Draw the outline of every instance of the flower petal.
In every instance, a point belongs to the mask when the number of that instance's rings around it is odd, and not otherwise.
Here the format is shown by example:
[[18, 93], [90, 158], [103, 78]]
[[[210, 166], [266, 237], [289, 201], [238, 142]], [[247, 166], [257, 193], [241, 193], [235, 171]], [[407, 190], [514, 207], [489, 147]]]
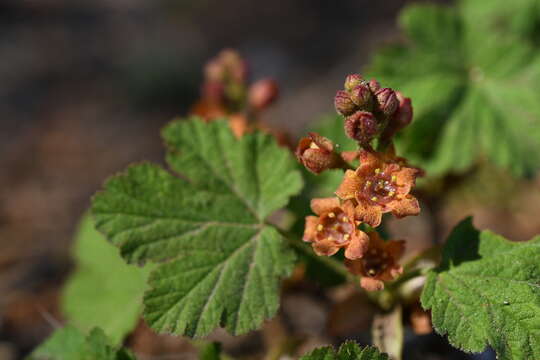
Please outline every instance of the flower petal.
[[398, 218], [402, 218], [406, 216], [414, 216], [419, 214], [420, 210], [419, 204], [417, 199], [411, 195], [408, 195], [398, 200], [394, 200], [387, 205], [389, 209], [391, 209], [392, 214]]
[[364, 203], [360, 203], [355, 210], [356, 215], [355, 216], [356, 219], [369, 225], [372, 227], [376, 227], [380, 225], [382, 218], [382, 210], [380, 206], [376, 205], [371, 205]]
[[351, 162], [359, 158], [359, 151], [345, 151], [341, 152], [341, 155], [344, 160], [348, 162]]
[[345, 257], [352, 260], [362, 258], [367, 249], [369, 245], [369, 238], [367, 234], [362, 231], [357, 231], [357, 234], [354, 234], [345, 251]]
[[328, 212], [340, 207], [340, 202], [338, 198], [334, 197], [329, 197], [331, 198], [316, 198], [311, 200], [311, 208], [315, 214], [320, 215], [321, 215]]
[[315, 216], [307, 216], [305, 219], [305, 229], [303, 237], [303, 241], [307, 242], [311, 242], [315, 241], [316, 231], [317, 233], [316, 226], [317, 228], [319, 218]]
[[396, 176], [396, 182], [398, 186], [398, 193], [404, 195], [408, 194], [411, 188], [415, 185], [415, 181], [418, 174], [418, 170], [413, 168], [406, 167], [402, 167], [400, 170], [394, 173], [394, 176]]
[[345, 174], [342, 182], [335, 193], [339, 197], [344, 200], [351, 199], [355, 198], [355, 192], [360, 188], [362, 184], [362, 180], [356, 176], [355, 171], [351, 170], [346, 170]]
[[332, 240], [321, 240], [323, 241], [314, 242], [312, 245], [314, 251], [317, 255], [322, 256], [331, 256], [338, 252], [339, 248]]
[[359, 155], [360, 163], [361, 167], [369, 167], [371, 168], [380, 167], [382, 162], [379, 156], [374, 152], [365, 150], [361, 150]]
[[379, 291], [384, 289], [384, 284], [382, 281], [375, 279], [367, 277], [363, 277], [360, 279], [360, 283], [361, 287], [368, 291]]
[[322, 136], [318, 133], [310, 132], [309, 135], [312, 141], [321, 149], [327, 152], [332, 152], [334, 147], [332, 141], [327, 138]]
[[385, 244], [385, 249], [396, 262], [402, 257], [405, 251], [405, 241], [403, 240], [390, 240], [392, 241], [387, 241]]

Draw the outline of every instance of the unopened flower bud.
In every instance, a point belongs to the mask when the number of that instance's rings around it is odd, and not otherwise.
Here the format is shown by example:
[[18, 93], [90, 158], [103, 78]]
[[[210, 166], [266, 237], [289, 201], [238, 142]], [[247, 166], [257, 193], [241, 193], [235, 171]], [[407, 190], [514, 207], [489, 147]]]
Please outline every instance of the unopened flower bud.
[[375, 93], [381, 89], [381, 86], [379, 82], [374, 79], [373, 79], [369, 81], [369, 87], [372, 92]]
[[249, 102], [250, 106], [257, 110], [261, 110], [267, 107], [277, 98], [278, 94], [278, 88], [277, 84], [274, 80], [270, 79], [263, 79], [258, 81], [252, 85], [249, 91]]
[[375, 95], [377, 100], [378, 106], [378, 110], [384, 115], [389, 117], [393, 115], [399, 106], [399, 102], [394, 91], [389, 88], [383, 88], [376, 92]]
[[363, 111], [359, 111], [346, 118], [344, 127], [346, 135], [351, 138], [359, 142], [362, 146], [367, 146], [379, 131], [379, 128], [376, 117], [370, 112]]
[[327, 169], [341, 168], [344, 166], [344, 162], [339, 155], [335, 152], [333, 143], [328, 139], [316, 133], [309, 133], [309, 137], [303, 138], [300, 141], [295, 152], [297, 159], [310, 171], [316, 174], [318, 174]]
[[411, 99], [403, 96], [402, 92], [396, 92], [396, 96], [399, 102], [399, 106], [392, 119], [391, 122], [394, 122], [397, 126], [396, 132], [407, 126], [412, 120], [413, 114], [413, 110], [412, 106]]
[[350, 91], [353, 89], [357, 86], [364, 82], [363, 78], [358, 74], [351, 74], [346, 77], [346, 79], [344, 85], [344, 87], [346, 91]]
[[412, 120], [413, 114], [413, 110], [410, 98], [404, 97], [402, 93], [396, 91], [396, 96], [398, 100], [399, 104], [398, 108], [394, 114], [390, 119], [386, 128], [380, 137], [386, 141], [391, 139], [396, 133], [408, 125]]
[[208, 81], [203, 84], [202, 89], [202, 97], [209, 100], [211, 102], [215, 103], [219, 103], [223, 100], [224, 94], [224, 89], [223, 85], [219, 82], [215, 81]]
[[345, 91], [340, 90], [336, 94], [334, 99], [334, 103], [336, 111], [342, 115], [347, 116], [353, 114], [356, 110], [356, 106], [353, 102], [349, 94]]
[[225, 75], [225, 69], [224, 67], [218, 59], [216, 59], [209, 61], [206, 65], [204, 71], [205, 77], [207, 81], [215, 82], [219, 82], [222, 81]]
[[363, 83], [359, 85], [352, 89], [350, 93], [350, 97], [354, 104], [358, 106], [360, 110], [370, 110], [372, 105], [372, 93], [367, 85]]

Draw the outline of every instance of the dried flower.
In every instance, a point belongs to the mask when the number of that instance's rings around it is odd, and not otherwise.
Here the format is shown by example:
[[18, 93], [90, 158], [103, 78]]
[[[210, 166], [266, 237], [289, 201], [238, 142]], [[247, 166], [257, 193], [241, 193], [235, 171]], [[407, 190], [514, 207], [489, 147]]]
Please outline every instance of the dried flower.
[[361, 287], [369, 291], [379, 291], [384, 289], [384, 282], [390, 281], [395, 279], [402, 273], [403, 269], [398, 262], [403, 254], [405, 247], [405, 241], [399, 240], [384, 241], [375, 230], [369, 233], [369, 245], [362, 258], [354, 260], [345, 259], [345, 263], [349, 271], [353, 274], [361, 277], [360, 282]]
[[350, 97], [359, 110], [371, 110], [373, 95], [367, 84], [363, 83], [353, 88], [350, 92]]
[[269, 106], [273, 102], [275, 101], [278, 95], [278, 87], [276, 82], [272, 79], [263, 79], [254, 83], [251, 87], [248, 94], [249, 102], [250, 106], [257, 110], [261, 110]]
[[364, 79], [358, 74], [351, 74], [346, 77], [346, 79], [344, 85], [344, 87], [346, 91], [351, 91], [357, 86], [364, 82]]
[[341, 248], [345, 248], [345, 257], [349, 259], [358, 259], [362, 257], [368, 245], [368, 236], [363, 232], [358, 229], [354, 217], [354, 205], [350, 202], [346, 202], [341, 206], [338, 198], [320, 198], [311, 200], [311, 208], [317, 216], [310, 216], [306, 217], [305, 230], [303, 240], [307, 242], [311, 242], [315, 253], [320, 256], [330, 256], [334, 254]]
[[394, 91], [389, 88], [385, 88], [378, 90], [375, 94], [377, 101], [378, 110], [384, 115], [388, 117], [393, 115], [396, 111], [399, 105], [399, 102]]
[[350, 96], [346, 91], [341, 90], [336, 93], [334, 99], [334, 103], [336, 111], [342, 115], [346, 116], [350, 115], [355, 112], [356, 106], [353, 102]]
[[359, 111], [346, 118], [344, 125], [346, 135], [351, 138], [359, 142], [363, 146], [367, 146], [379, 131], [379, 126], [377, 120], [373, 114], [369, 112], [363, 111]]
[[342, 158], [335, 152], [333, 143], [328, 139], [316, 133], [309, 133], [309, 137], [303, 138], [300, 140], [295, 153], [298, 159], [307, 169], [316, 174], [328, 169], [342, 168], [347, 165]]
[[411, 215], [417, 215], [420, 210], [417, 199], [408, 193], [415, 184], [416, 178], [421, 172], [418, 168], [407, 167], [403, 159], [394, 157], [392, 153], [378, 153], [362, 149], [359, 154], [360, 160], [360, 165], [355, 171], [347, 170], [343, 181], [336, 192], [337, 196], [344, 200], [355, 200], [357, 204], [356, 213], [357, 219], [368, 224], [373, 227], [380, 225], [382, 214], [389, 212], [399, 218]]

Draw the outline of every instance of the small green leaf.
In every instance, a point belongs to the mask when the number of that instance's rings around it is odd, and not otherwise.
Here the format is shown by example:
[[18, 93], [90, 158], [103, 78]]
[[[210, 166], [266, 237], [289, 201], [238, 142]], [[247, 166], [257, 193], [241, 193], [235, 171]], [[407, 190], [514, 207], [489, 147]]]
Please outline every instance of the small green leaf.
[[480, 352], [489, 345], [496, 351], [500, 360], [535, 360], [540, 358], [540, 236], [526, 242], [511, 242], [489, 231], [480, 232], [474, 228], [470, 218], [465, 220], [456, 227], [448, 239], [443, 251], [443, 260], [439, 267], [429, 273], [421, 299], [423, 307], [432, 311], [432, 319], [435, 329], [441, 334], [447, 334], [450, 342], [455, 346], [467, 351]]
[[337, 352], [330, 346], [317, 349], [308, 354], [301, 357], [300, 360], [389, 360], [388, 355], [380, 353], [375, 347], [359, 347], [354, 341], [347, 341], [341, 345]]
[[64, 290], [62, 301], [62, 309], [68, 321], [72, 324], [85, 331], [89, 331], [95, 327], [100, 327], [108, 334], [114, 344], [119, 344], [135, 327], [142, 311], [142, 298], [147, 287], [146, 282], [151, 269], [150, 264], [142, 268], [126, 264], [120, 256], [116, 247], [107, 242], [103, 235], [94, 229], [94, 223], [89, 215], [85, 215], [80, 222], [75, 240], [74, 253], [77, 266], [76, 270], [71, 276]]
[[143, 164], [130, 167], [126, 172], [109, 180], [104, 191], [95, 196], [92, 209], [98, 229], [104, 232], [110, 241], [119, 247], [122, 255], [128, 262], [169, 261], [153, 271], [150, 277], [150, 290], [145, 294], [143, 315], [149, 325], [157, 331], [192, 336], [204, 336], [218, 326], [223, 326], [234, 335], [258, 328], [264, 320], [274, 315], [278, 308], [279, 292], [279, 279], [290, 274], [295, 260], [294, 253], [274, 227], [265, 223], [266, 217], [287, 204], [289, 197], [299, 192], [302, 186], [301, 178], [291, 154], [277, 145], [271, 136], [260, 133], [246, 135], [237, 141], [225, 121], [217, 121], [207, 124], [195, 118], [188, 121], [175, 121], [163, 130], [163, 135], [169, 148], [167, 160], [172, 170], [181, 175], [176, 176], [156, 165]]
[[[540, 89], [540, 51], [529, 43], [512, 37], [502, 37], [474, 25], [484, 21], [485, 14], [469, 21], [462, 8], [423, 4], [406, 7], [400, 17], [400, 24], [410, 41], [407, 45], [392, 46], [379, 52], [374, 58], [368, 73], [380, 80], [383, 85], [393, 87], [412, 99], [414, 110], [414, 120], [397, 139], [398, 150], [414, 163], [422, 164], [429, 175], [443, 175], [447, 173], [462, 173], [484, 158], [501, 168], [509, 170], [516, 175], [529, 175], [540, 169], [540, 103], [536, 100]], [[476, 1], [483, 4], [488, 2]]]
[[56, 330], [51, 337], [35, 350], [28, 358], [28, 360], [135, 360], [134, 356], [124, 349], [117, 349], [111, 346], [108, 339], [102, 330], [95, 327], [87, 337], [74, 327], [70, 326], [66, 327]]

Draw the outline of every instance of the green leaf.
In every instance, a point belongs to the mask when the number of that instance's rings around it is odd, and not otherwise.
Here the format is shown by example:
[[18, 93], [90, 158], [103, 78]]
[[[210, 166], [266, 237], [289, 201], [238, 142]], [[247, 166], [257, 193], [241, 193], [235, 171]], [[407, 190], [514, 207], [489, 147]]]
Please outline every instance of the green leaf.
[[447, 334], [450, 342], [455, 346], [467, 351], [479, 352], [489, 345], [496, 351], [500, 360], [531, 360], [540, 359], [540, 236], [526, 242], [511, 242], [489, 231], [480, 232], [474, 228], [470, 218], [460, 223], [451, 234], [443, 250], [443, 260], [439, 267], [429, 273], [421, 299], [423, 307], [431, 310], [434, 327], [441, 334]]
[[492, 0], [488, 1], [478, 0], [460, 0], [459, 5], [467, 22], [483, 33], [495, 33], [501, 36], [514, 36], [521, 40], [526, 40], [537, 44], [540, 40], [540, 1], [536, 0], [514, 0], [511, 7], [507, 0]]
[[469, 21], [460, 7], [453, 8], [430, 4], [409, 6], [400, 15], [400, 24], [409, 40], [409, 44], [393, 46], [383, 50], [375, 56], [368, 72], [381, 81], [383, 85], [394, 87], [413, 100], [414, 120], [398, 138], [398, 150], [413, 162], [422, 164], [430, 176], [464, 172], [481, 159], [486, 158], [494, 164], [518, 175], [528, 175], [540, 169], [540, 104], [537, 100], [537, 95], [540, 91], [540, 51], [527, 42], [510, 37], [502, 37], [487, 31], [480, 31], [475, 26], [475, 21]]
[[135, 357], [126, 350], [122, 349], [117, 349], [110, 345], [109, 340], [101, 329], [97, 328], [93, 329], [87, 337], [74, 327], [67, 326], [57, 330], [53, 334], [53, 335], [34, 351], [28, 358], [28, 360], [135, 360]]
[[188, 121], [174, 121], [164, 129], [163, 135], [168, 146], [167, 162], [178, 177], [156, 165], [142, 164], [130, 167], [124, 173], [109, 180], [104, 191], [95, 196], [92, 209], [98, 229], [105, 233], [108, 239], [120, 248], [121, 255], [129, 262], [167, 261], [152, 272], [149, 282], [151, 288], [145, 295], [143, 317], [155, 331], [193, 336], [204, 336], [218, 326], [223, 326], [232, 334], [240, 334], [258, 328], [264, 320], [274, 315], [279, 305], [279, 279], [290, 274], [295, 260], [294, 252], [275, 228], [265, 223], [266, 217], [287, 204], [289, 197], [300, 192], [302, 182], [291, 154], [278, 146], [271, 136], [260, 133], [246, 135], [237, 141], [225, 121], [217, 121], [207, 124], [195, 118]]
[[330, 346], [317, 349], [308, 354], [301, 357], [300, 360], [389, 360], [388, 355], [380, 353], [375, 347], [359, 347], [354, 341], [347, 341], [341, 345], [337, 352]]
[[100, 327], [109, 335], [114, 344], [118, 344], [135, 328], [142, 311], [142, 298], [147, 287], [146, 282], [151, 269], [150, 264], [142, 268], [126, 264], [120, 256], [116, 247], [106, 241], [103, 235], [94, 229], [94, 224], [90, 216], [85, 215], [80, 222], [75, 240], [73, 252], [77, 266], [76, 270], [71, 276], [64, 290], [62, 298], [62, 309], [68, 322], [85, 331], [89, 331], [95, 327]]

